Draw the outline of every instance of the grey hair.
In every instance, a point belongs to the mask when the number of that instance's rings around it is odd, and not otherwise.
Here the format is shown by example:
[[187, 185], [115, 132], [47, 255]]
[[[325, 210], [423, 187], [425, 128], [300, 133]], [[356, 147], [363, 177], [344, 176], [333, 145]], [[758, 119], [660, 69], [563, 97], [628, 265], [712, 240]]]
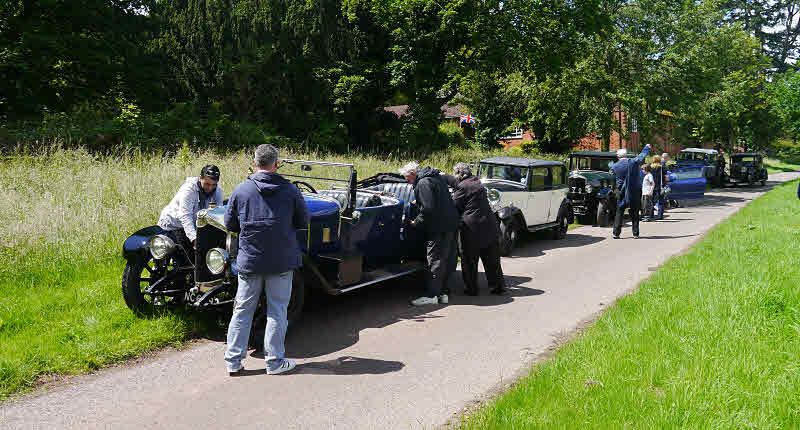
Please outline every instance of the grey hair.
[[277, 149], [273, 146], [268, 144], [262, 144], [257, 147], [255, 151], [254, 158], [254, 163], [259, 167], [266, 168], [270, 168], [276, 164], [278, 159], [278, 153]]
[[399, 173], [404, 176], [406, 176], [412, 173], [416, 174], [418, 173], [420, 169], [420, 164], [415, 161], [411, 161], [401, 168], [399, 169]]
[[454, 167], [454, 176], [460, 181], [472, 175], [471, 168], [469, 164], [462, 162], [458, 162]]
[[617, 158], [621, 159], [627, 157], [627, 151], [625, 148], [621, 148], [616, 151]]
[[662, 159], [670, 157], [670, 154], [665, 152], [666, 153], [664, 153], [661, 155]]

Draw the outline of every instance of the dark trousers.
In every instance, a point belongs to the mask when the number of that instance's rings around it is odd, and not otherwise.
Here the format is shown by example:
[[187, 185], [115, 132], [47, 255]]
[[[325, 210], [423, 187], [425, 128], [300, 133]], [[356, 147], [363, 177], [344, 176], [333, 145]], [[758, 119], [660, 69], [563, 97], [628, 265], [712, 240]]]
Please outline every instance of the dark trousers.
[[[629, 211], [632, 223], [632, 231], [634, 236], [639, 236], [639, 219], [641, 200], [641, 195], [637, 196], [631, 196]], [[618, 207], [615, 216], [613, 231], [614, 236], [619, 236], [621, 233], [625, 208], [626, 207]]]
[[428, 268], [427, 266], [428, 277], [426, 289], [426, 295], [429, 297], [435, 297], [444, 294], [449, 294], [448, 282], [451, 276], [455, 271], [457, 263], [457, 255], [456, 232], [448, 232], [446, 233], [437, 233], [428, 238], [426, 242]]
[[500, 261], [500, 255], [498, 243], [495, 243], [485, 248], [479, 249], [462, 249], [462, 255], [461, 264], [463, 280], [466, 291], [477, 292], [478, 288], [477, 276], [478, 274], [478, 260], [482, 260], [489, 289], [505, 289], [505, 283]]

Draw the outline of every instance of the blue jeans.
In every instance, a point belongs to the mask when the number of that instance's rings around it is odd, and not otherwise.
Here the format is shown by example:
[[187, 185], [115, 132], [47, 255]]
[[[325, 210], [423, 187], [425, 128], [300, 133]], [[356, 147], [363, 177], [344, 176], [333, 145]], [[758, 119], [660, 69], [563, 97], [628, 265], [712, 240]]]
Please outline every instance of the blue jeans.
[[233, 314], [228, 328], [227, 339], [227, 347], [224, 358], [228, 369], [235, 370], [240, 369], [247, 353], [248, 342], [254, 314], [263, 289], [267, 299], [267, 321], [264, 339], [264, 351], [267, 368], [273, 370], [282, 364], [285, 354], [285, 348], [284, 343], [288, 325], [287, 316], [287, 308], [291, 297], [293, 272], [289, 271], [284, 273], [274, 274], [238, 274], [238, 287]]

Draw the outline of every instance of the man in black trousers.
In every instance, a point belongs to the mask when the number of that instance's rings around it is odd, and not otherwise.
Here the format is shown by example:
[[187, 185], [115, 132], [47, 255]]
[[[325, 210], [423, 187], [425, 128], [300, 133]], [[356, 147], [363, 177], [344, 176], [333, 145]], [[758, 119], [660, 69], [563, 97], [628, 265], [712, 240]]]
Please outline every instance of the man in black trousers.
[[465, 294], [474, 296], [478, 294], [477, 272], [478, 268], [478, 258], [482, 261], [488, 286], [492, 294], [505, 294], [506, 287], [500, 262], [499, 239], [499, 226], [496, 218], [490, 207], [486, 189], [478, 177], [473, 175], [469, 165], [465, 163], [459, 163], [454, 167], [454, 176], [446, 175], [447, 183], [454, 189], [453, 196], [454, 203], [461, 216], [460, 236], [461, 240], [461, 258], [462, 274], [465, 287]]
[[428, 280], [426, 288], [426, 294], [412, 301], [412, 305], [417, 306], [433, 304], [447, 304], [449, 300], [448, 293], [448, 283], [450, 276], [455, 270], [457, 262], [457, 251], [456, 236], [459, 224], [459, 215], [454, 205], [446, 183], [439, 170], [429, 167], [421, 168], [417, 162], [411, 162], [399, 170], [405, 179], [414, 186], [414, 194], [419, 213], [415, 219], [410, 222], [410, 226], [424, 233], [427, 252], [428, 270]]

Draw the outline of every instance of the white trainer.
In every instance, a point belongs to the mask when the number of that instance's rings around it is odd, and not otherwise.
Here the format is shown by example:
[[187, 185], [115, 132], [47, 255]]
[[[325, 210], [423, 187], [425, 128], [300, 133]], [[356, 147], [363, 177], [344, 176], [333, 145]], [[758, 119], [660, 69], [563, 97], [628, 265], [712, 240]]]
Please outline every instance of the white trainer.
[[439, 302], [439, 298], [437, 297], [432, 297], [422, 296], [412, 301], [411, 304], [414, 306], [421, 306], [425, 305], [438, 304]]
[[267, 375], [275, 375], [284, 373], [288, 372], [292, 370], [297, 366], [295, 360], [288, 359], [284, 359], [281, 365], [277, 368], [272, 370], [268, 368], [266, 370]]
[[442, 294], [444, 295], [440, 295], [438, 298], [440, 304], [448, 304], [449, 302], [449, 298], [447, 294]]

